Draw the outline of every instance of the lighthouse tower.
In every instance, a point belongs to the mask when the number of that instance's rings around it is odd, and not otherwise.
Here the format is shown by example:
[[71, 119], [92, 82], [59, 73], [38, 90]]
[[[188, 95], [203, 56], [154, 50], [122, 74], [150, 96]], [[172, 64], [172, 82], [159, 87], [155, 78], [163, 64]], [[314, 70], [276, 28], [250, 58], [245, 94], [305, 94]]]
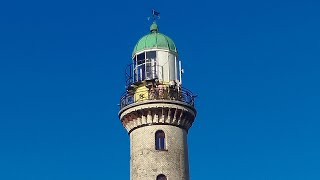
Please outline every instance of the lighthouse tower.
[[182, 86], [182, 71], [181, 62], [178, 56], [178, 52], [174, 42], [167, 36], [159, 32], [156, 22], [154, 21], [150, 28], [150, 32], [139, 40], [135, 46], [132, 55], [132, 63], [126, 68], [126, 91], [120, 99], [120, 106], [119, 117], [130, 137], [130, 180], [189, 180], [188, 148], [187, 143], [187, 135], [196, 115], [196, 111], [194, 105], [194, 95]]

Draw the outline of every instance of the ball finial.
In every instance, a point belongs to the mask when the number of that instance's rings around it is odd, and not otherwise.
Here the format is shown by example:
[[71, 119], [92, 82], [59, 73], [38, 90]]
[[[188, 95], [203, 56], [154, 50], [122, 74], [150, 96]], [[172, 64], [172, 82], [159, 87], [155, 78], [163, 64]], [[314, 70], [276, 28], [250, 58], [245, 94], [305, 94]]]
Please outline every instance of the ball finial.
[[157, 26], [156, 22], [153, 22], [151, 26], [150, 27], [150, 32], [154, 33], [158, 32], [158, 24]]

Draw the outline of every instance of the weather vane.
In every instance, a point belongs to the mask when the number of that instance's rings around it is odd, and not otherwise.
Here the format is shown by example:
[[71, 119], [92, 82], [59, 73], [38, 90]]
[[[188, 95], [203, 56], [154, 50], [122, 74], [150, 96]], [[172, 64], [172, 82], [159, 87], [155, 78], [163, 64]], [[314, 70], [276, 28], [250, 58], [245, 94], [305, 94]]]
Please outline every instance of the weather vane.
[[[160, 19], [160, 12], [158, 12], [154, 9], [152, 9], [152, 17], [153, 21], [156, 21], [157, 18]], [[150, 20], [150, 17], [148, 17], [148, 20]]]

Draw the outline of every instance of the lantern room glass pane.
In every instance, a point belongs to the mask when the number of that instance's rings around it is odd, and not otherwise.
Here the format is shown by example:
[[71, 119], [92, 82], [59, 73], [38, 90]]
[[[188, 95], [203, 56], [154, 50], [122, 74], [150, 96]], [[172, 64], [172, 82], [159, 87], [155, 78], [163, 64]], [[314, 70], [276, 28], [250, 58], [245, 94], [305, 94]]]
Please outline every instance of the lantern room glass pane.
[[137, 55], [137, 61], [142, 60], [146, 59], [145, 58], [145, 53], [144, 52], [142, 53]]
[[156, 57], [156, 51], [148, 51], [150, 52], [146, 52], [146, 59], [155, 59]]
[[135, 82], [142, 81], [145, 79], [145, 54], [144, 52], [142, 53], [137, 55], [136, 58], [136, 64], [135, 62], [134, 66]]
[[134, 82], [137, 82], [147, 80], [156, 79], [157, 77], [156, 58], [156, 51], [150, 51], [148, 52], [144, 52], [140, 54], [137, 55], [134, 59], [134, 66], [133, 64], [134, 72]]
[[148, 51], [150, 52], [146, 52], [146, 79], [155, 79], [157, 77], [156, 72], [156, 51]]

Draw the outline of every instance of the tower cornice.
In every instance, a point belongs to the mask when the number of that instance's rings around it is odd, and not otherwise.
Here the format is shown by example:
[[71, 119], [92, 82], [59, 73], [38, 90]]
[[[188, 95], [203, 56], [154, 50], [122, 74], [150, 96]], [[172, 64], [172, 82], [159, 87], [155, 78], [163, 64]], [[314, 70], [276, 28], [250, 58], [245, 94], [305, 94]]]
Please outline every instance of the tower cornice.
[[194, 107], [186, 103], [180, 101], [164, 100], [148, 100], [137, 103], [132, 104], [121, 109], [119, 113], [119, 117], [123, 125], [129, 133], [137, 128], [152, 125], [170, 125], [179, 127], [187, 131], [191, 127], [196, 115], [196, 111]]

